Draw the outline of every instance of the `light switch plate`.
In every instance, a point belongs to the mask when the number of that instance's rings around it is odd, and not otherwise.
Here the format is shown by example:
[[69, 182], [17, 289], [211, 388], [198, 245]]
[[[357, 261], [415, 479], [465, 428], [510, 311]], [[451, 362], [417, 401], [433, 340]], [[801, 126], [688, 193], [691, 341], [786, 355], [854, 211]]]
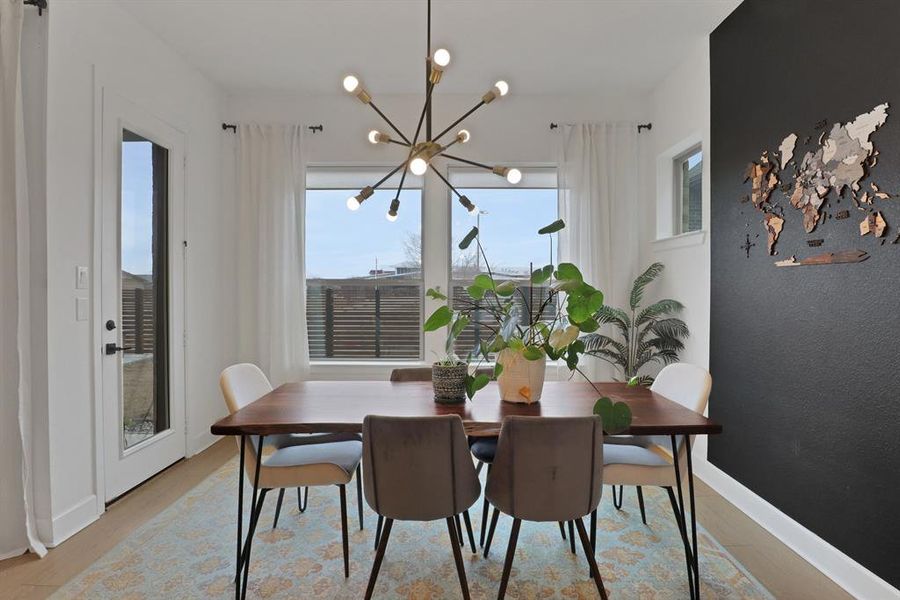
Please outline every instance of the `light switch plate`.
[[88, 289], [89, 280], [89, 272], [87, 266], [76, 266], [76, 289]]
[[76, 298], [76, 321], [87, 321], [89, 317], [89, 306], [87, 298]]

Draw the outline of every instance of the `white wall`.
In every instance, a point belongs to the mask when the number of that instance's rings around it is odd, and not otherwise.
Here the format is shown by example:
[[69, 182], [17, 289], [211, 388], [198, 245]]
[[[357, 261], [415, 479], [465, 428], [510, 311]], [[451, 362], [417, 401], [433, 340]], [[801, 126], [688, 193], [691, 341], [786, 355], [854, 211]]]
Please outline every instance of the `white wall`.
[[[187, 133], [186, 236], [190, 244], [186, 265], [187, 389], [187, 449], [190, 454], [212, 441], [207, 427], [222, 411], [216, 376], [225, 362], [224, 332], [233, 320], [225, 313], [220, 298], [228, 265], [223, 262], [222, 214], [220, 205], [221, 133], [221, 92], [115, 3], [85, 0], [77, 2], [56, 2], [43, 18], [49, 20], [47, 113], [46, 244], [47, 304], [46, 409], [48, 430], [35, 432], [35, 444], [49, 449], [49, 494], [35, 494], [50, 501], [38, 507], [41, 538], [54, 546], [98, 516], [103, 509], [102, 490], [96, 489], [95, 457], [94, 360], [100, 358], [100, 349], [92, 344], [92, 332], [102, 324], [75, 320], [75, 297], [86, 297], [91, 290], [75, 290], [76, 266], [93, 264], [94, 156], [95, 79]], [[95, 306], [100, 298], [90, 298]]]
[[[555, 165], [559, 130], [550, 131], [549, 122], [602, 121], [646, 121], [649, 107], [646, 97], [617, 95], [591, 97], [551, 96], [517, 96], [514, 89], [509, 95], [480, 109], [464, 123], [473, 138], [459, 154], [470, 159], [491, 164], [534, 165]], [[307, 161], [313, 164], [349, 164], [394, 166], [404, 158], [397, 148], [370, 145], [364, 136], [373, 128], [388, 130], [374, 111], [348, 95], [336, 94], [332, 96], [304, 97], [239, 95], [228, 98], [225, 113], [227, 122], [323, 124], [325, 131], [308, 136]], [[428, 239], [438, 241], [424, 246], [425, 285], [446, 287], [450, 243], [448, 227], [449, 211], [457, 209], [454, 203], [448, 203], [446, 186], [432, 174], [426, 179], [423, 212], [423, 228]], [[375, 97], [375, 102], [406, 134], [413, 133], [421, 110], [423, 95]], [[313, 366], [311, 377], [318, 379], [345, 378], [369, 379], [386, 377], [395, 365], [331, 365]], [[437, 90], [434, 97], [434, 123], [436, 134], [476, 103], [479, 96], [443, 95]], [[433, 355], [440, 353], [443, 346], [443, 332], [426, 334], [423, 364], [430, 364]], [[228, 134], [225, 174], [235, 171], [228, 161], [233, 159], [233, 136]], [[438, 304], [428, 300], [424, 311], [429, 314]], [[336, 88], [341, 74], [335, 73]], [[555, 367], [548, 374], [555, 377]]]

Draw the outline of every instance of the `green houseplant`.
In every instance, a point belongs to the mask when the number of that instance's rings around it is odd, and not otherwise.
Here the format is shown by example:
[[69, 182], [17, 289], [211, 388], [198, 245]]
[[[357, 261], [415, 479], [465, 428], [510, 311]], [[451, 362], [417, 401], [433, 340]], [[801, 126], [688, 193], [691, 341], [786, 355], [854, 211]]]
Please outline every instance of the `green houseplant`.
[[[457, 309], [451, 308], [446, 295], [436, 288], [427, 289], [427, 297], [445, 302], [429, 316], [422, 328], [427, 332], [447, 328], [446, 351], [451, 356], [456, 341], [468, 325], [476, 323], [488, 330], [491, 334], [470, 351], [464, 360], [468, 365], [475, 364], [474, 372], [465, 374], [466, 394], [470, 400], [493, 379], [497, 380], [502, 400], [527, 403], [539, 401], [541, 393], [546, 360], [563, 360], [572, 373], [580, 373], [579, 361], [586, 348], [579, 335], [596, 331], [600, 324], [595, 315], [603, 308], [603, 294], [584, 280], [581, 271], [573, 263], [548, 264], [532, 270], [530, 280], [521, 284], [511, 280], [501, 280], [495, 276], [480, 241], [478, 228], [474, 226], [458, 244], [463, 251], [474, 243], [487, 271], [476, 275]], [[599, 398], [594, 411], [602, 415], [607, 432], [619, 431], [628, 427], [632, 416], [626, 404], [613, 402], [608, 398]], [[537, 231], [541, 235], [551, 235], [566, 227], [561, 219]], [[495, 355], [496, 359], [492, 376], [482, 373], [478, 368]], [[534, 298], [535, 286], [541, 287], [540, 297]]]
[[638, 385], [651, 385], [654, 377], [639, 374], [641, 369], [651, 363], [668, 364], [677, 361], [679, 352], [684, 348], [683, 339], [689, 335], [688, 326], [675, 316], [685, 308], [680, 302], [670, 299], [663, 299], [641, 309], [645, 288], [663, 272], [665, 266], [658, 262], [651, 265], [634, 281], [630, 294], [629, 309], [620, 309], [604, 305], [594, 313], [594, 319], [600, 326], [609, 325], [619, 336], [595, 332], [582, 337], [586, 354], [599, 358], [613, 365], [625, 380]]

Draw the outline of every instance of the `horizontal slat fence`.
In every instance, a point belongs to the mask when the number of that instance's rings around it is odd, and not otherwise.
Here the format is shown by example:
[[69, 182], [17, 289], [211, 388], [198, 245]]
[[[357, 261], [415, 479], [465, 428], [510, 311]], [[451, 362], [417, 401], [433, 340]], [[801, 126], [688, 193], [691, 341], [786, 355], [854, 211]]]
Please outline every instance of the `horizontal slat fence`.
[[122, 313], [122, 345], [129, 349], [125, 353], [134, 354], [152, 353], [155, 347], [154, 304], [153, 291], [150, 289], [134, 288], [132, 289], [122, 289], [121, 309]]

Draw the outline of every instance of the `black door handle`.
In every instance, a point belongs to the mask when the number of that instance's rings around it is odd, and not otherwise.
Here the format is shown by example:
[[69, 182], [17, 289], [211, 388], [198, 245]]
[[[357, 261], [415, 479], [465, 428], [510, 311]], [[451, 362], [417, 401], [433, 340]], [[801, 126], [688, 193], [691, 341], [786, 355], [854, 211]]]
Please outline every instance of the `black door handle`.
[[121, 347], [114, 343], [107, 343], [105, 346], [105, 355], [111, 355], [115, 354], [120, 351], [124, 351], [132, 349], [131, 347]]

